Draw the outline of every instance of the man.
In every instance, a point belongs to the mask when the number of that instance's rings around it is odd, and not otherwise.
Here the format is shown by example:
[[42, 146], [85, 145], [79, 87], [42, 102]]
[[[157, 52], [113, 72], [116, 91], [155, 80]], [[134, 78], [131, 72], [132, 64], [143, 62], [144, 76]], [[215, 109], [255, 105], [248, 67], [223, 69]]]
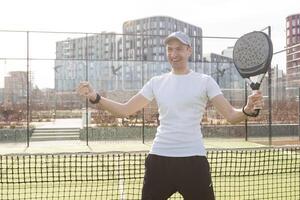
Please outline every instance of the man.
[[144, 86], [138, 93], [125, 103], [119, 103], [103, 97], [96, 93], [87, 82], [81, 83], [78, 88], [78, 93], [88, 98], [90, 102], [99, 105], [100, 109], [105, 109], [116, 114], [126, 116], [133, 114], [147, 105], [155, 98], [158, 103], [160, 124], [157, 129], [157, 132], [151, 149], [145, 163], [145, 173], [142, 194], [142, 200], [164, 200], [169, 198], [173, 193], [178, 192], [187, 200], [210, 200], [215, 198], [212, 185], [208, 162], [206, 156], [206, 152], [203, 143], [200, 122], [205, 111], [206, 103], [210, 100], [217, 110], [231, 123], [236, 123], [246, 119], [247, 115], [254, 113], [256, 108], [262, 108], [263, 104], [263, 98], [261, 92], [254, 93], [248, 97], [248, 102], [243, 109], [235, 109], [231, 105], [224, 97], [218, 85], [210, 76], [194, 72], [188, 68], [188, 59], [192, 53], [192, 49], [189, 37], [185, 34], [181, 32], [174, 32], [165, 39], [166, 48], [168, 60], [172, 67], [171, 72], [158, 76], [154, 77], [148, 82]]

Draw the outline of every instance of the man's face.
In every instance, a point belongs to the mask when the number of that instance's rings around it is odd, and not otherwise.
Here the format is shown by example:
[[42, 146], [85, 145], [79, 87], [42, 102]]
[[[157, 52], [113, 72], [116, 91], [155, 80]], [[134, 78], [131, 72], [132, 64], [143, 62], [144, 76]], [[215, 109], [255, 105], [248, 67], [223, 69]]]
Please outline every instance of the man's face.
[[192, 51], [191, 47], [185, 45], [178, 40], [176, 39], [171, 39], [168, 43], [166, 47], [167, 55], [169, 63], [171, 64], [173, 68], [180, 69], [178, 68], [183, 68], [187, 67], [188, 60], [191, 55]]

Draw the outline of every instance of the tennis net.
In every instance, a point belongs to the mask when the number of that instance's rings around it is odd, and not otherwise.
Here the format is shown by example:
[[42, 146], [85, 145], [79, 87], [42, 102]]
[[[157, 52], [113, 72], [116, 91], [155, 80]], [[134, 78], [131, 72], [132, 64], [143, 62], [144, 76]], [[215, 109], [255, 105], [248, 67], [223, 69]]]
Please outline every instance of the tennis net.
[[[141, 199], [141, 190], [143, 182], [144, 170], [144, 162], [148, 152], [141, 152], [119, 153], [113, 152], [111, 153], [71, 153], [49, 154], [12, 154], [0, 155], [0, 200], [7, 200], [62, 199], [74, 199], [89, 200], [93, 199], [108, 200], [121, 199], [136, 200]], [[248, 149], [209, 149], [208, 154], [216, 198], [217, 200], [222, 199], [257, 199], [300, 200], [300, 146], [292, 147], [275, 147]], [[176, 193], [169, 199], [184, 199], [181, 195]]]

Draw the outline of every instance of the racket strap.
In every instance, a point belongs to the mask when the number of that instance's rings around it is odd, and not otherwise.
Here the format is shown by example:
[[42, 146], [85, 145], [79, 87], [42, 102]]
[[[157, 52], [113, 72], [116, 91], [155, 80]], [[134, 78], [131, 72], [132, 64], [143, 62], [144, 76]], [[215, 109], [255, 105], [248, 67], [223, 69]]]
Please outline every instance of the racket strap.
[[246, 106], [245, 104], [242, 108], [242, 112], [247, 116], [252, 117], [257, 117], [259, 115], [259, 111], [261, 110], [257, 109], [256, 109], [254, 113], [249, 113], [245, 112], [245, 106]]

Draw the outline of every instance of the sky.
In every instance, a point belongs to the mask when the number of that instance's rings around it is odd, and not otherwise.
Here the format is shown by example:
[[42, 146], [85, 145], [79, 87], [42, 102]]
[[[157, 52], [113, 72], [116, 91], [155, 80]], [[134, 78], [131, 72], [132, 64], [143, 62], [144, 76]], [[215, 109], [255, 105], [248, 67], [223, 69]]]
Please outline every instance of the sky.
[[[176, 0], [61, 0], [1, 0], [0, 4], [1, 8], [0, 17], [0, 30], [47, 31], [72, 32], [94, 32], [96, 33], [104, 31], [122, 33], [122, 25], [124, 21], [154, 16], [169, 16], [202, 28], [203, 36], [215, 36], [238, 37], [246, 33], [256, 30], [260, 30], [271, 25], [272, 33], [271, 37], [273, 42], [274, 52], [279, 51], [285, 48], [285, 23], [286, 17], [292, 14], [300, 13], [300, 5], [299, 0], [272, 1], [262, 0], [186, 0], [182, 1]], [[55, 58], [55, 41], [63, 40], [71, 36], [63, 33], [58, 38], [57, 34], [31, 34], [29, 38], [30, 57], [39, 58]], [[9, 57], [26, 57], [26, 33], [9, 33], [0, 31], [0, 58]], [[35, 83], [41, 88], [49, 87], [54, 88], [54, 61], [32, 61], [31, 66], [34, 73]], [[208, 53], [212, 52], [220, 54], [222, 50], [229, 46], [234, 46], [234, 41], [230, 41], [207, 39], [203, 41], [203, 53]], [[26, 63], [22, 61], [0, 60], [0, 88], [3, 87], [3, 77], [10, 70], [26, 70]], [[273, 57], [272, 65], [278, 65], [281, 69], [285, 70], [285, 54], [281, 53]]]

